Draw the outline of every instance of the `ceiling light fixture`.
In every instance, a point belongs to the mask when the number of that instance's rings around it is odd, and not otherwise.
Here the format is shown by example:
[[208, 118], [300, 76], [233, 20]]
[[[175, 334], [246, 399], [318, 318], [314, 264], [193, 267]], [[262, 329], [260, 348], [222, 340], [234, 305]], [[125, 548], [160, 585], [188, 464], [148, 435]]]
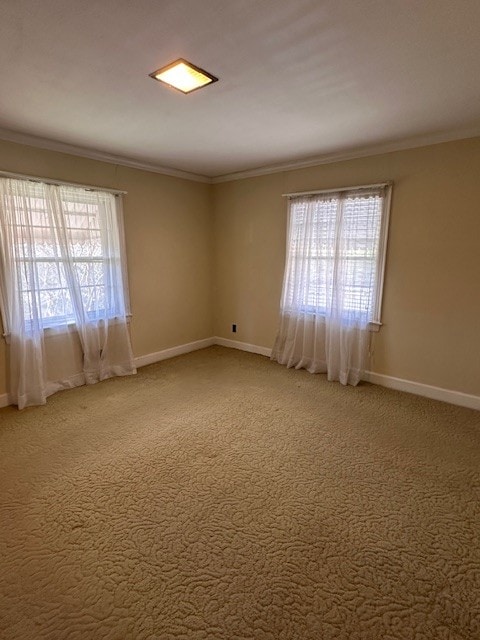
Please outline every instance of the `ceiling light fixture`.
[[183, 59], [179, 59], [169, 64], [148, 75], [153, 78], [170, 86], [186, 94], [219, 80], [213, 75]]

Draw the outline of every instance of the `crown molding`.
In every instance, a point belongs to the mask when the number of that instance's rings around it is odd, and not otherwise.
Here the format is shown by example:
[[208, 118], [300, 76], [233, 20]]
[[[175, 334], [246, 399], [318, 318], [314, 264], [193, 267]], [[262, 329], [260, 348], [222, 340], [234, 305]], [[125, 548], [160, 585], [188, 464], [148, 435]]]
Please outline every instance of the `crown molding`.
[[268, 165], [252, 169], [210, 177], [152, 163], [145, 162], [92, 149], [86, 148], [6, 129], [0, 128], [0, 140], [22, 144], [43, 149], [67, 154], [141, 170], [208, 184], [216, 184], [322, 165], [411, 149], [476, 137], [480, 137], [480, 127], [465, 129], [416, 137], [392, 143], [364, 147], [342, 152], [331, 153], [299, 160]]
[[253, 169], [216, 176], [211, 179], [211, 184], [216, 184], [293, 170], [372, 156], [444, 143], [459, 140], [472, 138], [480, 136], [480, 127], [470, 129], [453, 131], [446, 133], [442, 133], [416, 137], [393, 143], [364, 147], [344, 152], [327, 154], [296, 161], [274, 164]]
[[211, 178], [205, 176], [155, 164], [136, 160], [126, 157], [86, 148], [27, 134], [6, 129], [0, 128], [0, 140], [22, 144], [29, 146], [86, 158], [141, 170], [204, 183], [211, 183]]

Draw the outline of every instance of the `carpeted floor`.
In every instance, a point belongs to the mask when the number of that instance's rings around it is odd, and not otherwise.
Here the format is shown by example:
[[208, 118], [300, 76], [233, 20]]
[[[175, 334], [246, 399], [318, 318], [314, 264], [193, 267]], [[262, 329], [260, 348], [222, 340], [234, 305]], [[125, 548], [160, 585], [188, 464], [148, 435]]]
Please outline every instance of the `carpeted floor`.
[[480, 413], [368, 385], [346, 389], [318, 375], [286, 369], [260, 356], [214, 347], [142, 369], [138, 375], [59, 393], [42, 408], [0, 410], [1, 489], [0, 630], [1, 639], [98, 640], [254, 640], [463, 640], [480, 638]]

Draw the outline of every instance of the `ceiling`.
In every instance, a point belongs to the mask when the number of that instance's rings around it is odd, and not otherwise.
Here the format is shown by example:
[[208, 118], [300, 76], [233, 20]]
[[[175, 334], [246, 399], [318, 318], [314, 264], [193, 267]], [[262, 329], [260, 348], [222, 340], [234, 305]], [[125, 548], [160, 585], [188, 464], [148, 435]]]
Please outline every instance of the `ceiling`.
[[[0, 139], [24, 135], [23, 141], [60, 142], [77, 148], [79, 155], [99, 152], [157, 167], [168, 167], [208, 177], [214, 177], [259, 168], [350, 154], [384, 146], [411, 144], [480, 134], [480, 4], [479, 0], [229, 0], [0, 0]], [[219, 82], [186, 96], [150, 78], [148, 74], [181, 56], [219, 77]]]

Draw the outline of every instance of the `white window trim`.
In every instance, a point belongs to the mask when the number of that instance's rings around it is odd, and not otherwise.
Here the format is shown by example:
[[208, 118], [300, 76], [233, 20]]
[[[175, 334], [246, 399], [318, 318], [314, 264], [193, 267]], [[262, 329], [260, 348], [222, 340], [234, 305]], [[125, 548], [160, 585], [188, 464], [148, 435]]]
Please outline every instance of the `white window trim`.
[[375, 307], [377, 314], [377, 318], [369, 324], [370, 330], [378, 332], [383, 323], [381, 322], [385, 274], [387, 249], [389, 228], [391, 203], [392, 189], [393, 183], [391, 182], [385, 185], [386, 189], [385, 196], [384, 209], [382, 217], [379, 241], [379, 271], [378, 275], [379, 279], [378, 285], [375, 294]]
[[387, 181], [387, 182], [328, 189], [287, 193], [281, 196], [286, 198], [292, 199], [296, 197], [351, 192], [381, 188], [385, 188], [385, 194], [384, 209], [382, 213], [378, 255], [379, 282], [375, 294], [375, 303], [376, 317], [368, 323], [368, 329], [372, 332], [379, 332], [384, 323], [381, 321], [382, 313], [383, 296], [387, 250], [393, 181]]
[[[127, 191], [98, 186], [46, 178], [32, 175], [5, 171], [0, 171], [0, 177], [59, 186], [59, 185], [92, 191], [109, 193], [113, 195], [118, 199], [117, 204], [117, 213], [119, 217], [120, 242], [123, 254], [126, 258], [126, 251], [124, 225], [123, 198], [120, 196], [127, 195]], [[129, 290], [128, 275], [126, 267], [126, 261], [122, 261], [122, 267], [123, 285], [125, 294], [126, 312], [125, 316], [128, 324], [130, 323], [133, 316], [131, 309]], [[8, 328], [8, 322], [5, 313], [5, 305], [0, 303], [0, 319], [3, 330], [1, 335], [8, 344], [11, 333]], [[54, 325], [43, 327], [43, 333], [46, 335], [55, 333], [57, 329]], [[76, 331], [76, 324], [73, 320], [66, 323], [67, 331]]]
[[305, 196], [318, 195], [330, 193], [338, 193], [352, 191], [356, 191], [364, 189], [370, 189], [386, 187], [393, 187], [393, 181], [388, 181], [386, 182], [369, 184], [365, 185], [359, 185], [353, 186], [309, 191], [297, 192], [282, 194], [282, 197], [291, 198], [295, 198], [301, 196]]
[[109, 188], [64, 181], [51, 179], [24, 174], [2, 171], [0, 171], [0, 177], [16, 179], [42, 183], [56, 186], [60, 185], [83, 189], [90, 191], [94, 191], [110, 193], [114, 195], [125, 195], [129, 192]]

